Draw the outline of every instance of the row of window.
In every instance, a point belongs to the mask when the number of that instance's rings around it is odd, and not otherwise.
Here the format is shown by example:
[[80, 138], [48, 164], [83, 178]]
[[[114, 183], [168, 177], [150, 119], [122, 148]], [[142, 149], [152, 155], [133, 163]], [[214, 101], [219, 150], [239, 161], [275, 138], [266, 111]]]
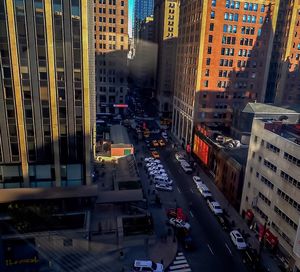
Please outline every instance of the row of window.
[[225, 12], [224, 15], [224, 20], [230, 21], [234, 21], [238, 22], [239, 16], [239, 14], [235, 13], [229, 13]]
[[281, 211], [277, 206], [274, 206], [274, 211], [284, 220], [295, 230], [297, 230], [297, 226], [298, 227], [296, 223], [287, 216], [285, 212]]
[[287, 172], [281, 171], [281, 174], [280, 174], [283, 179], [291, 184], [297, 188], [300, 189], [300, 181], [297, 180], [286, 173]]
[[[117, 1], [115, 0], [107, 0], [109, 1], [103, 0], [99, 0], [99, 2], [98, 0], [99, 4], [104, 4], [108, 3], [110, 5], [116, 5], [117, 3]], [[124, 0], [120, 1], [121, 6], [124, 6], [124, 1], [122, 1]], [[94, 3], [96, 3], [96, 0], [94, 0]]]
[[271, 205], [271, 201], [263, 194], [262, 194], [260, 191], [258, 195], [260, 199], [262, 199], [269, 207]]
[[277, 190], [277, 194], [283, 199], [300, 212], [300, 204], [289, 196], [284, 192], [282, 190], [278, 189]]
[[[225, 5], [226, 8], [235, 9], [240, 9], [240, 1], [226, 0]], [[245, 2], [243, 6], [244, 10], [253, 11], [258, 11], [258, 5], [257, 3], [253, 3]], [[212, 0], [211, 2], [211, 6], [214, 7], [216, 7], [216, 0]], [[262, 4], [260, 10], [260, 12], [264, 12], [265, 10], [265, 6], [266, 5]]]
[[273, 145], [268, 142], [267, 141], [266, 147], [267, 149], [277, 154], [280, 152], [280, 149], [277, 147]]
[[291, 162], [297, 166], [300, 167], [300, 159], [297, 158], [293, 156], [286, 152], [284, 152], [284, 159], [285, 159]]
[[274, 186], [274, 184], [262, 175], [261, 176], [260, 182], [261, 181], [262, 182], [271, 189], [273, 190]]
[[234, 48], [221, 48], [221, 55], [232, 56], [234, 56]]
[[238, 54], [238, 56], [249, 57], [251, 57], [251, 54], [252, 50], [243, 49], [239, 49]]
[[237, 65], [237, 67], [241, 68], [239, 67], [256, 68], [257, 66], [257, 62], [255, 61], [238, 60]]
[[[116, 33], [116, 27], [110, 27], [106, 28], [106, 26], [99, 26], [99, 31], [104, 32], [106, 32], [108, 29], [108, 32], [111, 32]], [[124, 28], [120, 28], [120, 32], [123, 33], [124, 33]], [[96, 27], [95, 25], [95, 29], [96, 31]]]
[[233, 44], [233, 46], [236, 42], [236, 38], [235, 37], [225, 36], [223, 34], [222, 40], [222, 44]]
[[281, 230], [273, 221], [272, 224], [271, 224], [274, 230], [286, 241], [289, 245], [293, 247], [293, 243], [289, 237], [282, 231]]
[[264, 159], [264, 165], [268, 168], [272, 170], [274, 172], [278, 171], [277, 170], [277, 167], [275, 165], [268, 161], [269, 160]]
[[267, 221], [268, 220], [268, 216], [260, 209], [256, 206], [255, 208], [254, 208], [259, 215], [265, 220]]
[[[99, 8], [99, 13], [102, 14], [106, 14], [106, 8]], [[116, 9], [109, 9], [109, 14], [112, 15], [116, 15]], [[125, 13], [123, 8], [121, 11], [120, 9], [120, 13], [123, 17]], [[96, 8], [94, 8], [94, 9], [96, 13]]]
[[[245, 15], [245, 13], [242, 17], [242, 22], [252, 23], [256, 23], [257, 17], [254, 15]], [[263, 18], [261, 15], [259, 21], [262, 25], [263, 19]]]
[[[108, 23], [111, 23], [115, 24], [116, 22], [116, 18], [109, 17], [108, 19]], [[107, 23], [106, 22], [107, 17], [99, 17], [99, 22]], [[124, 24], [124, 20], [122, 17], [120, 20], [120, 24]], [[95, 16], [95, 20], [96, 22], [96, 18]]]

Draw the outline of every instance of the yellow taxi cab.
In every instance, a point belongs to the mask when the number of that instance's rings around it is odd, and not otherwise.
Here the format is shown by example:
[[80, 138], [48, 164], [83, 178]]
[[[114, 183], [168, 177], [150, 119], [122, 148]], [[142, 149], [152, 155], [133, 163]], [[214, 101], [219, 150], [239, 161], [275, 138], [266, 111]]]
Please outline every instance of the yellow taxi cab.
[[162, 147], [164, 147], [166, 145], [164, 141], [161, 139], [162, 140], [158, 140], [159, 145]]
[[156, 151], [152, 151], [154, 152], [151, 152], [152, 157], [156, 159], [159, 159], [160, 157], [158, 152]]
[[159, 146], [159, 142], [158, 144], [157, 140], [153, 140], [152, 142], [152, 146], [157, 147]]

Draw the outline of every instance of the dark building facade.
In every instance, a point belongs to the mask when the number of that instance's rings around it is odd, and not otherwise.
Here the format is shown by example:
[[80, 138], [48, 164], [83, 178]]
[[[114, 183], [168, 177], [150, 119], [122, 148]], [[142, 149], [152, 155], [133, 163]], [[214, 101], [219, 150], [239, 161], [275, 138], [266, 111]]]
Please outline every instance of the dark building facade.
[[[93, 136], [95, 109], [94, 76], [93, 4], [91, 1], [85, 0], [0, 0], [0, 133], [0, 191], [7, 189], [21, 190], [25, 188], [37, 188], [71, 187], [91, 184], [91, 168], [93, 149]], [[8, 191], [0, 194], [5, 195]]]

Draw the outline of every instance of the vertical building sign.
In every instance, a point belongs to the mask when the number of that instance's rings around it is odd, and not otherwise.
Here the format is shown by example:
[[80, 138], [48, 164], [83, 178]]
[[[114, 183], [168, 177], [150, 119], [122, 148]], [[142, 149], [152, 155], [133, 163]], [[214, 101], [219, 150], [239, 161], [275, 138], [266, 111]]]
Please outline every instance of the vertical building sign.
[[165, 10], [164, 31], [164, 35], [163, 40], [173, 38], [178, 36], [178, 25], [179, 9], [179, 5], [177, 1], [175, 0], [166, 0], [165, 3]]

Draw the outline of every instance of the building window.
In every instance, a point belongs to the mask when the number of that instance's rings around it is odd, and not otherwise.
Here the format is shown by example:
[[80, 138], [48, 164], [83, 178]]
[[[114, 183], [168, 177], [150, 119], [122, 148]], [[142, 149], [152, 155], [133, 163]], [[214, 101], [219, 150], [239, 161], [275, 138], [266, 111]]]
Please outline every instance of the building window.
[[249, 8], [249, 4], [250, 3], [246, 2], [244, 4], [244, 10], [248, 10]]
[[275, 165], [268, 161], [269, 160], [264, 159], [264, 165], [268, 168], [272, 170], [274, 172], [278, 171], [277, 170], [277, 167]]
[[210, 23], [210, 27], [209, 30], [212, 31], [214, 30], [214, 23]]
[[211, 11], [210, 17], [211, 19], [215, 19], [215, 11]]
[[261, 178], [260, 181], [273, 190], [274, 186], [274, 184], [262, 175], [261, 174]]
[[277, 190], [277, 194], [284, 200], [297, 210], [299, 213], [300, 211], [300, 204], [284, 192], [282, 190], [278, 189]]
[[209, 46], [207, 50], [207, 54], [211, 54], [212, 52], [212, 47]]
[[285, 212], [281, 211], [277, 206], [274, 206], [274, 211], [286, 222], [295, 230], [297, 230], [298, 227], [296, 223], [287, 216]]
[[208, 40], [209, 43], [212, 43], [213, 41], [213, 36], [211, 35], [209, 35]]
[[210, 65], [211, 60], [212, 59], [208, 58], [206, 60], [206, 65]]
[[214, 7], [216, 7], [216, 0], [212, 0], [211, 2], [211, 6]]
[[267, 142], [266, 147], [267, 149], [273, 152], [278, 154], [280, 151], [280, 149], [273, 145]]
[[205, 76], [209, 76], [210, 72], [209, 68], [208, 70], [207, 68], [205, 71]]
[[300, 159], [297, 158], [293, 156], [286, 152], [284, 152], [284, 159], [285, 159], [291, 162], [297, 166], [299, 167], [300, 165]]
[[263, 3], [261, 6], [261, 10], [259, 11], [264, 12], [265, 12], [265, 5]]
[[262, 199], [269, 207], [271, 205], [271, 201], [263, 194], [262, 194], [260, 191], [258, 195], [260, 199]]
[[299, 189], [300, 189], [300, 181], [297, 180], [286, 173], [287, 172], [281, 171], [281, 174], [280, 175], [284, 181], [288, 182], [292, 185]]
[[209, 82], [207, 81], [209, 80], [205, 80], [204, 83], [204, 87], [208, 87]]

